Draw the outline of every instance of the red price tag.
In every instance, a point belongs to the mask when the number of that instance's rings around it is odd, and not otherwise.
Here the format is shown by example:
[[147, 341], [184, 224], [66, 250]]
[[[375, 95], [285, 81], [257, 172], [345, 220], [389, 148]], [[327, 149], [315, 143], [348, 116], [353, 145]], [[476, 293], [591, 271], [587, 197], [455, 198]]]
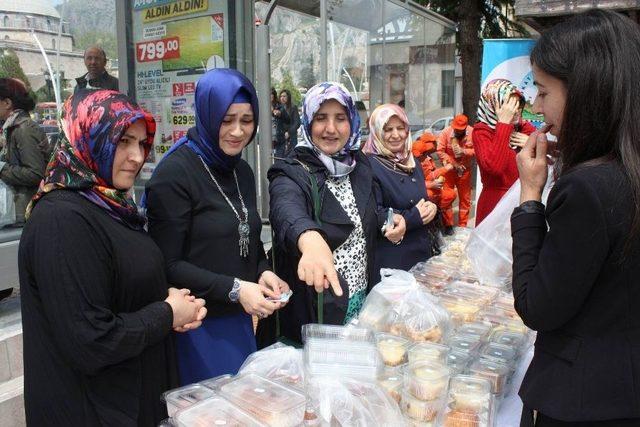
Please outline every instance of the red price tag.
[[180, 41], [178, 36], [154, 41], [138, 43], [136, 45], [137, 59], [138, 62], [146, 62], [157, 61], [165, 59], [169, 59], [180, 58]]

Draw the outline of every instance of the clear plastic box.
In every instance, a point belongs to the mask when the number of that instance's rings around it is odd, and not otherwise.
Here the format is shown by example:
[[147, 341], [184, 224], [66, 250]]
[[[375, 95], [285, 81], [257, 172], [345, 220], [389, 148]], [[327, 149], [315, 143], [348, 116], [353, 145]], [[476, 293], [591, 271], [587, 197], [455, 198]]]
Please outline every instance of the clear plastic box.
[[198, 403], [188, 408], [178, 411], [174, 416], [177, 426], [182, 427], [209, 427], [213, 426], [240, 427], [266, 427], [266, 424], [262, 423], [225, 399], [219, 396], [215, 396]]
[[527, 343], [527, 335], [522, 333], [508, 330], [497, 330], [492, 333], [489, 338], [489, 342], [500, 344], [516, 349], [520, 354]]
[[440, 295], [440, 302], [449, 312], [455, 325], [461, 325], [464, 323], [474, 322], [476, 319], [481, 307], [478, 303], [470, 299], [457, 296], [447, 295]]
[[457, 334], [478, 336], [483, 340], [487, 340], [490, 336], [492, 332], [492, 326], [490, 323], [476, 322], [466, 323], [461, 325], [456, 331]]
[[392, 367], [404, 364], [407, 360], [407, 351], [411, 343], [408, 339], [390, 334], [384, 333], [376, 334], [377, 346], [380, 354], [385, 365]]
[[291, 427], [299, 425], [303, 420], [305, 412], [306, 398], [303, 394], [293, 389], [254, 374], [237, 376], [235, 380], [220, 387], [220, 394], [232, 403], [253, 415], [260, 422], [277, 427]]
[[339, 341], [316, 339], [308, 339], [304, 348], [304, 357], [307, 374], [314, 375], [330, 375], [361, 378], [374, 381], [378, 376], [382, 367], [383, 363], [376, 344], [365, 342]]
[[374, 332], [368, 328], [350, 325], [344, 326], [317, 324], [307, 324], [302, 326], [302, 339], [304, 344], [310, 339], [316, 339], [340, 341], [354, 341], [375, 344], [376, 342]]
[[505, 391], [508, 376], [510, 370], [508, 366], [502, 363], [495, 361], [491, 361], [484, 359], [479, 359], [472, 363], [469, 369], [471, 375], [487, 379], [491, 385], [491, 392], [495, 395], [502, 396]]
[[508, 366], [513, 367], [517, 358], [517, 352], [515, 348], [507, 346], [502, 344], [494, 343], [488, 343], [480, 350], [479, 356], [504, 363]]
[[422, 343], [417, 343], [410, 347], [408, 351], [408, 361], [411, 363], [423, 360], [446, 364], [447, 355], [450, 353], [450, 349], [447, 345], [430, 342], [420, 342]]
[[477, 352], [482, 344], [479, 336], [470, 335], [456, 334], [451, 337], [447, 343], [451, 347], [452, 351], [457, 351], [464, 352], [468, 354], [473, 354]]
[[166, 403], [168, 415], [171, 417], [179, 410], [187, 408], [199, 402], [214, 396], [214, 391], [209, 388], [199, 384], [193, 384], [167, 391], [163, 394], [163, 398]]
[[450, 283], [442, 293], [444, 295], [458, 296], [468, 300], [474, 301], [476, 305], [487, 305], [496, 299], [499, 293], [497, 289], [476, 284], [469, 283], [459, 280], [455, 280]]
[[450, 369], [453, 374], [459, 374], [465, 372], [473, 356], [468, 353], [457, 351], [451, 351], [447, 356], [447, 365]]
[[404, 384], [404, 366], [397, 367], [384, 369], [378, 379], [378, 385], [390, 395], [396, 402], [400, 403], [402, 389]]
[[229, 374], [225, 374], [216, 377], [199, 382], [198, 384], [202, 385], [214, 391], [218, 391], [220, 387], [228, 382], [233, 380], [233, 376]]
[[446, 394], [450, 374], [450, 370], [447, 366], [437, 363], [425, 361], [419, 361], [410, 364], [406, 367], [404, 375], [405, 390], [418, 400], [427, 401], [442, 399]]
[[402, 412], [408, 417], [422, 423], [432, 423], [435, 427], [438, 416], [444, 410], [445, 402], [444, 398], [428, 401], [419, 400], [406, 390], [402, 392], [401, 405]]

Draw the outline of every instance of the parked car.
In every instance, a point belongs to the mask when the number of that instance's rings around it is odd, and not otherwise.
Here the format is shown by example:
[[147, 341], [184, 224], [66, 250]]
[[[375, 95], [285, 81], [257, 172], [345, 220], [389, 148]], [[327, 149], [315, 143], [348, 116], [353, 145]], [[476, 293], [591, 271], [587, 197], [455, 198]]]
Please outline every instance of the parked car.
[[436, 136], [440, 134], [444, 129], [450, 125], [454, 117], [450, 116], [446, 117], [435, 120], [426, 130]]

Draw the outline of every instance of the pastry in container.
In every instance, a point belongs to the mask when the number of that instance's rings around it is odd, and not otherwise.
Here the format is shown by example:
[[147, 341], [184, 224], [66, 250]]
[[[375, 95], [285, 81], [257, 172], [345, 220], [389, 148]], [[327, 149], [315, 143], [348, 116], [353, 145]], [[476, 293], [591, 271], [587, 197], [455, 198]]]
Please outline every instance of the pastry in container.
[[449, 391], [447, 401], [447, 407], [444, 412], [442, 425], [452, 427], [488, 427], [492, 426], [492, 422], [494, 407], [494, 402], [493, 397], [490, 391], [490, 384], [486, 379], [460, 375], [451, 378]]
[[383, 361], [386, 366], [394, 367], [406, 363], [407, 357], [407, 351], [410, 345], [410, 341], [405, 338], [391, 334], [384, 333], [380, 333], [376, 335], [378, 349]]
[[461, 325], [464, 323], [473, 322], [476, 320], [478, 312], [480, 311], [480, 306], [474, 301], [463, 297], [451, 295], [441, 295], [440, 302], [450, 313], [452, 321], [457, 325]]
[[485, 359], [479, 359], [472, 363], [469, 368], [469, 373], [473, 376], [487, 379], [491, 386], [491, 393], [498, 396], [502, 396], [505, 391], [507, 380], [510, 370], [510, 368], [505, 364], [497, 361], [493, 361]]
[[163, 398], [166, 403], [168, 415], [171, 417], [179, 410], [187, 408], [199, 402], [214, 396], [214, 390], [199, 384], [193, 384], [167, 391], [163, 394]]
[[220, 387], [228, 382], [233, 380], [233, 376], [229, 374], [222, 375], [205, 380], [199, 382], [198, 384], [202, 385], [214, 391], [218, 391]]
[[235, 427], [266, 427], [266, 424], [262, 423], [252, 416], [225, 399], [219, 396], [215, 396], [202, 401], [188, 408], [179, 411], [174, 415], [175, 423], [179, 427], [210, 427], [214, 426]]
[[427, 361], [437, 362], [442, 364], [446, 364], [446, 360], [450, 349], [447, 345], [430, 342], [419, 342], [411, 346], [408, 351], [408, 362], [411, 363], [424, 360]]
[[447, 361], [446, 363], [450, 370], [452, 374], [460, 374], [465, 372], [469, 364], [473, 357], [471, 354], [456, 350], [454, 351], [450, 351], [447, 357]]
[[442, 398], [435, 400], [425, 401], [417, 398], [411, 394], [408, 390], [404, 390], [402, 394], [401, 403], [400, 405], [403, 413], [408, 417], [419, 422], [426, 422], [435, 424], [438, 416], [444, 408], [445, 400]]
[[358, 316], [358, 325], [373, 329], [373, 330], [380, 331], [384, 328], [384, 320], [388, 313], [392, 308], [391, 302], [379, 292], [371, 292], [367, 297]]
[[471, 323], [466, 323], [457, 328], [456, 331], [457, 334], [466, 335], [471, 335], [480, 337], [482, 341], [489, 339], [493, 329], [491, 323], [477, 322], [473, 322]]
[[511, 347], [501, 344], [491, 342], [484, 345], [479, 354], [480, 358], [486, 358], [492, 360], [496, 360], [505, 364], [508, 366], [513, 367], [517, 358], [517, 352], [515, 348]]
[[250, 414], [259, 421], [274, 427], [292, 427], [297, 426], [303, 422], [307, 399], [303, 394], [295, 389], [285, 386], [254, 374], [240, 375], [233, 381], [223, 385], [220, 389], [220, 394], [232, 403]]
[[429, 401], [441, 399], [445, 396], [448, 384], [450, 373], [450, 369], [446, 366], [435, 362], [420, 361], [409, 364], [406, 368], [404, 374], [404, 380], [405, 390], [418, 400]]
[[496, 299], [499, 293], [497, 289], [467, 282], [459, 280], [456, 280], [451, 282], [443, 292], [442, 295], [447, 295], [458, 296], [472, 301], [478, 305], [485, 305], [490, 303]]
[[451, 348], [452, 350], [457, 351], [464, 352], [469, 354], [473, 354], [477, 352], [482, 344], [480, 336], [471, 335], [463, 334], [455, 334], [449, 338], [447, 343]]
[[398, 403], [400, 403], [402, 390], [404, 383], [404, 369], [402, 365], [398, 367], [384, 369], [378, 379], [378, 385], [394, 400]]
[[489, 338], [489, 342], [495, 343], [507, 346], [515, 349], [520, 354], [526, 345], [528, 339], [527, 335], [522, 333], [508, 330], [495, 330]]
[[265, 378], [280, 382], [286, 385], [301, 387], [302, 389], [304, 382], [304, 367], [302, 350], [289, 346], [262, 350], [249, 355], [240, 368], [238, 373], [243, 374], [254, 373]]

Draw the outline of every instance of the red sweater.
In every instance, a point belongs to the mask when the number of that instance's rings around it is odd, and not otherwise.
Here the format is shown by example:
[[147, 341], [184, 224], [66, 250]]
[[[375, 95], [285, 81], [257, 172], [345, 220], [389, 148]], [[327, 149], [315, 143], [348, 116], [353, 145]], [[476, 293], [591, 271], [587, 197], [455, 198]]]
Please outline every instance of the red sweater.
[[[492, 211], [498, 202], [518, 178], [518, 171], [515, 158], [517, 153], [509, 147], [510, 136], [514, 129], [514, 125], [497, 122], [495, 131], [483, 123], [479, 122], [474, 126], [473, 137], [476, 159], [479, 167], [483, 188], [479, 198], [476, 213], [476, 225], [480, 224], [483, 219]], [[520, 132], [530, 135], [536, 128], [528, 122], [520, 121]]]

